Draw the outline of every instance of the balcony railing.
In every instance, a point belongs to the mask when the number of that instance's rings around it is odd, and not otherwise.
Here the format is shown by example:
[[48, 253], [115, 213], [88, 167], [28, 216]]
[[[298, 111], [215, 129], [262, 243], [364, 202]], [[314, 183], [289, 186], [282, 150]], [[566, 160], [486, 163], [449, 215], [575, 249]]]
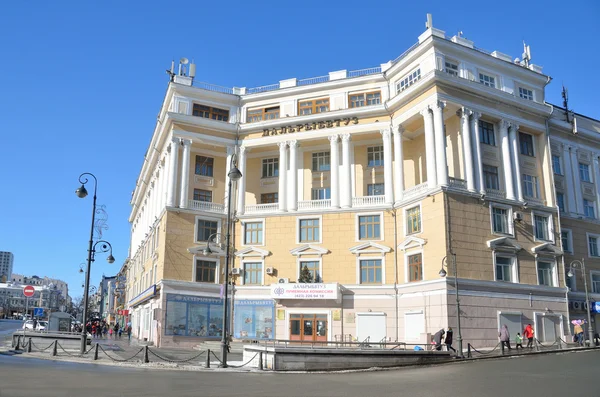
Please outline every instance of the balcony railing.
[[224, 204], [209, 202], [200, 201], [194, 200], [188, 200], [188, 208], [196, 210], [209, 212], [220, 213], [225, 213], [225, 208]]
[[348, 78], [358, 77], [368, 75], [376, 74], [381, 73], [381, 67], [371, 67], [373, 68], [368, 68], [357, 70], [349, 71], [348, 74]]
[[322, 76], [310, 78], [302, 79], [298, 80], [297, 83], [298, 86], [309, 85], [327, 82], [330, 80], [329, 75], [325, 76]]
[[463, 190], [467, 190], [467, 184], [465, 180], [460, 179], [452, 177], [449, 177], [449, 187], [454, 189]]
[[301, 210], [305, 210], [322, 209], [331, 207], [331, 200], [329, 199], [324, 199], [320, 200], [308, 200], [298, 201], [298, 209]]
[[494, 189], [489, 189], [487, 187], [485, 191], [487, 196], [494, 198], [502, 198], [502, 199], [506, 198], [506, 192], [502, 190]]
[[379, 205], [383, 205], [385, 196], [383, 195], [375, 195], [377, 196], [372, 196], [354, 197], [352, 203], [353, 207], [366, 207]]
[[541, 199], [529, 196], [524, 196], [524, 200], [529, 203], [533, 204], [544, 205], [544, 201]]
[[267, 203], [269, 204], [265, 204], [247, 205], [245, 207], [245, 212], [246, 214], [251, 213], [260, 213], [277, 211], [279, 207], [279, 203]]
[[426, 182], [421, 184], [420, 184], [407, 189], [403, 192], [403, 197], [404, 199], [408, 199], [419, 195], [427, 190], [428, 190], [428, 183]]

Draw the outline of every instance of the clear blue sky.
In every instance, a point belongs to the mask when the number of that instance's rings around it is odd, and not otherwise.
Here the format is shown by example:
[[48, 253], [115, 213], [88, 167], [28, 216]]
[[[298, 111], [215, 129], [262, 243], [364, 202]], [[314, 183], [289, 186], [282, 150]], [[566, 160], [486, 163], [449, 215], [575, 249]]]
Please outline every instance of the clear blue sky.
[[88, 170], [99, 178], [98, 202], [107, 206], [110, 227], [103, 236], [113, 244], [116, 263], [109, 266], [100, 253], [93, 267], [92, 282], [97, 285], [102, 274], [114, 275], [128, 255], [130, 199], [168, 82], [165, 72], [173, 58], [187, 57], [197, 62], [197, 79], [221, 85], [251, 87], [275, 83], [282, 79], [320, 76], [334, 70], [373, 67], [394, 58], [411, 46], [423, 31], [427, 11], [433, 14], [434, 26], [452, 35], [460, 30], [479, 47], [521, 57], [523, 39], [530, 45], [534, 63], [544, 66], [544, 72], [554, 78], [547, 90], [547, 100], [560, 105], [561, 83], [569, 87], [571, 107], [581, 113], [600, 119], [600, 109], [596, 98], [600, 90], [597, 69], [600, 62], [600, 4], [596, 1], [501, 1], [425, 2], [381, 1], [263, 1], [184, 2], [162, 1], [13, 1], [3, 3], [0, 15], [0, 107], [3, 120], [0, 126], [0, 249], [15, 253], [15, 273], [55, 276], [69, 282], [71, 296], [81, 296], [83, 278], [78, 272], [79, 264], [86, 260], [92, 202], [91, 195], [83, 201], [74, 195], [79, 174]]

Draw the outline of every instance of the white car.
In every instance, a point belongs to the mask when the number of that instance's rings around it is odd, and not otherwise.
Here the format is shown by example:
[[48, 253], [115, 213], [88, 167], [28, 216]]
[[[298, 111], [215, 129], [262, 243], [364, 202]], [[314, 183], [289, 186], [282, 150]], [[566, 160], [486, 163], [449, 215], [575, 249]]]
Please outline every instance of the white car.
[[38, 321], [36, 326], [36, 330], [42, 331], [46, 330], [47, 326], [48, 326], [48, 322], [46, 321]]
[[32, 330], [34, 329], [33, 320], [26, 320], [23, 324], [22, 329], [25, 330]]

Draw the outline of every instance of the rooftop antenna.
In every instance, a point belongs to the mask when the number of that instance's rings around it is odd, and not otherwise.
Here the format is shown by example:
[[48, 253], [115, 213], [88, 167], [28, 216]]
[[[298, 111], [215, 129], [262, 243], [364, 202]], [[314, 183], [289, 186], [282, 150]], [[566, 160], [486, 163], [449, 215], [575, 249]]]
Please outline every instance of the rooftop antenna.
[[189, 62], [190, 61], [186, 58], [184, 57], [179, 60], [179, 67], [178, 74], [181, 76], [186, 76], [186, 66]]
[[457, 36], [459, 37], [463, 37], [463, 33], [464, 35], [463, 31], [458, 31]]
[[567, 122], [570, 123], [569, 109], [568, 106], [568, 91], [563, 84], [562, 91], [563, 105]]
[[530, 46], [528, 45], [526, 45], [525, 41], [523, 41], [524, 53], [523, 51], [522, 57], [525, 67], [529, 67], [530, 59], [531, 61]]
[[194, 60], [191, 61], [189, 68], [189, 78], [190, 76], [193, 80], [195, 78], [196, 72], [196, 66], [194, 62]]
[[426, 29], [429, 29], [433, 27], [432, 20], [432, 15], [431, 13], [427, 13], [427, 16]]
[[170, 81], [173, 81], [175, 75], [174, 70], [174, 60], [172, 60], [171, 64], [171, 68], [166, 70], [166, 72], [170, 77]]

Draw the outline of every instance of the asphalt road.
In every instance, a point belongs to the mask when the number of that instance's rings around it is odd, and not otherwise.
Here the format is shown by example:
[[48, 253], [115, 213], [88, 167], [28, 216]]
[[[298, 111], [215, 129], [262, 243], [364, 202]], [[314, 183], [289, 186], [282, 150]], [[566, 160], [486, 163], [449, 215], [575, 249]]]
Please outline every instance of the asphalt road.
[[18, 320], [6, 320], [2, 319], [4, 320], [0, 320], [0, 335], [10, 334], [11, 333], [18, 329], [21, 329], [23, 322], [24, 321]]
[[590, 396], [600, 395], [597, 383], [600, 350], [489, 360], [424, 367], [413, 367], [387, 371], [338, 374], [231, 373], [219, 372], [198, 372], [140, 369], [49, 361], [0, 355], [0, 397], [78, 396], [82, 395], [98, 397], [111, 396], [131, 397], [176, 396], [212, 396], [231, 397], [246, 396], [279, 397], [308, 396], [312, 397], [331, 396], [342, 397], [399, 396], [422, 397], [506, 397], [515, 395], [533, 397], [562, 397], [575, 394]]

